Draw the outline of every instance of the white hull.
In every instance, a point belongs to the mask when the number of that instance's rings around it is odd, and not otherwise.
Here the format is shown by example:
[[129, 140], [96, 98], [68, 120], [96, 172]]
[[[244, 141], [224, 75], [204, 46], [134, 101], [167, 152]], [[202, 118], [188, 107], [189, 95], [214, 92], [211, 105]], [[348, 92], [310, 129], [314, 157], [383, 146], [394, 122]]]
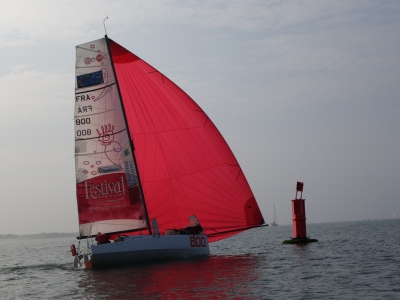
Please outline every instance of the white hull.
[[187, 258], [199, 256], [206, 256], [210, 254], [209, 246], [207, 236], [201, 235], [169, 235], [167, 236], [150, 236], [128, 237], [124, 241], [98, 245], [93, 245], [81, 255], [77, 256], [74, 262], [74, 267], [87, 268], [94, 268], [124, 264], [140, 263], [168, 259], [172, 259]]

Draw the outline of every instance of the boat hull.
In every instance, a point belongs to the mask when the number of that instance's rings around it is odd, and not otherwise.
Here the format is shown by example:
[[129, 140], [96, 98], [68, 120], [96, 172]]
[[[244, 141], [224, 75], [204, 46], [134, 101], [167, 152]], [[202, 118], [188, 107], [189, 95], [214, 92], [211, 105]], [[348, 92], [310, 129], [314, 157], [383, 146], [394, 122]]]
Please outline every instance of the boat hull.
[[126, 264], [142, 263], [161, 260], [172, 259], [178, 259], [202, 256], [206, 256], [210, 254], [209, 246], [207, 236], [200, 235], [196, 236], [184, 235], [155, 236], [145, 236], [128, 238], [124, 241], [98, 245], [92, 245], [89, 253], [83, 255], [80, 260], [76, 259], [74, 263], [75, 267], [95, 268]]

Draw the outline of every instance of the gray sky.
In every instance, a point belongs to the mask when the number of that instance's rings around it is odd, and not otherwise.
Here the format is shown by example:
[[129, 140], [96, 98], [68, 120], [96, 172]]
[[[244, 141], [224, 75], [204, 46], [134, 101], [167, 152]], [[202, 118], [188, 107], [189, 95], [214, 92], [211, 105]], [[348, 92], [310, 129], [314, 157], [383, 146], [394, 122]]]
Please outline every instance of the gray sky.
[[0, 174], [1, 207], [0, 212], [0, 233], [70, 232], [78, 230], [75, 189], [73, 117], [74, 113], [74, 80], [75, 46], [104, 36], [103, 20], [108, 14], [107, 29], [109, 37], [137, 55], [174, 81], [200, 105], [221, 131], [241, 165], [267, 222], [272, 222], [274, 202], [280, 224], [291, 224], [291, 201], [294, 197], [296, 181], [304, 181], [308, 222], [320, 222], [383, 218], [400, 216], [399, 152], [400, 148], [400, 4], [399, 0], [387, 1], [266, 1], [140, 1], [8, 1], [0, 0], [0, 114], [2, 170]]

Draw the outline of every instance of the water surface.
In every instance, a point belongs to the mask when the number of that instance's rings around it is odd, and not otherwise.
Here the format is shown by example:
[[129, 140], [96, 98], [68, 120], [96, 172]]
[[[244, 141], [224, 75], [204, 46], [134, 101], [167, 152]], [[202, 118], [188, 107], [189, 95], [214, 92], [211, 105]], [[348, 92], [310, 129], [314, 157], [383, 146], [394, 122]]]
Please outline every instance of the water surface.
[[72, 238], [0, 240], [0, 294], [2, 299], [133, 299], [333, 299], [400, 299], [400, 219], [390, 220], [313, 224], [307, 225], [308, 234], [320, 241], [306, 245], [285, 245], [281, 242], [292, 235], [291, 226], [268, 227], [249, 231], [226, 240], [211, 244], [211, 257], [204, 258], [168, 261], [138, 265], [123, 266], [98, 270], [77, 270], [72, 267], [72, 257], [69, 251], [69, 244], [77, 242]]

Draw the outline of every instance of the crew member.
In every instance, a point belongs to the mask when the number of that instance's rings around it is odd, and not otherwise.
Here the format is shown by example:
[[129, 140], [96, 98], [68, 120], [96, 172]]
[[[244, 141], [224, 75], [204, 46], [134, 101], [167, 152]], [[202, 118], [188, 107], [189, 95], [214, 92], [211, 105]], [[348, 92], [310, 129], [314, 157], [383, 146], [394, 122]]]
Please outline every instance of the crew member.
[[99, 233], [95, 236], [95, 242], [96, 240], [98, 245], [103, 244], [110, 243], [109, 236], [106, 234], [101, 234], [101, 232], [97, 232]]
[[174, 235], [178, 234], [183, 235], [198, 235], [203, 233], [203, 229], [201, 225], [198, 221], [197, 217], [194, 215], [193, 215], [189, 217], [189, 225], [179, 230], [175, 230], [170, 229], [166, 230], [165, 235]]

